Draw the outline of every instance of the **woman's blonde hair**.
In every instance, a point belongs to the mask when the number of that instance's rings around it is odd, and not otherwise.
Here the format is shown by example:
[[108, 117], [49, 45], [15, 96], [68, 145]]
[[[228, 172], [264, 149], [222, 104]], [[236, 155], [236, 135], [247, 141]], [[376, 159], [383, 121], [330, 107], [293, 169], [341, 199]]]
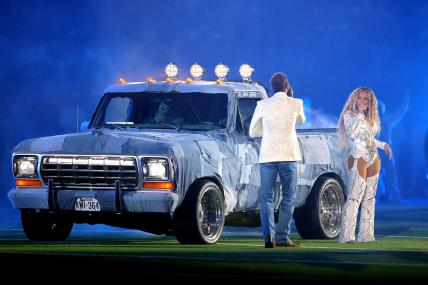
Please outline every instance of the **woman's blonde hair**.
[[349, 138], [346, 132], [344, 124], [344, 119], [343, 117], [346, 112], [358, 113], [357, 106], [357, 97], [360, 92], [364, 91], [369, 94], [369, 102], [367, 110], [364, 113], [366, 118], [368, 118], [371, 124], [376, 123], [378, 127], [378, 133], [380, 130], [380, 121], [378, 113], [378, 105], [376, 97], [374, 93], [370, 88], [364, 87], [358, 87], [352, 91], [340, 115], [339, 122], [338, 130], [339, 144], [343, 149], [348, 147]]

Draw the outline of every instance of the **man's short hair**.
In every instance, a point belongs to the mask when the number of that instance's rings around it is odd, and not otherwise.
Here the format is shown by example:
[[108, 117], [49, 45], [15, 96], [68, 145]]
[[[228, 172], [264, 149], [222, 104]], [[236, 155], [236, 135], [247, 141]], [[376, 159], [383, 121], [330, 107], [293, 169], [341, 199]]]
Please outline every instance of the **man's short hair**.
[[283, 73], [281, 72], [277, 72], [272, 76], [271, 81], [272, 90], [274, 93], [281, 92], [285, 92], [287, 88], [288, 84], [288, 80], [287, 76]]

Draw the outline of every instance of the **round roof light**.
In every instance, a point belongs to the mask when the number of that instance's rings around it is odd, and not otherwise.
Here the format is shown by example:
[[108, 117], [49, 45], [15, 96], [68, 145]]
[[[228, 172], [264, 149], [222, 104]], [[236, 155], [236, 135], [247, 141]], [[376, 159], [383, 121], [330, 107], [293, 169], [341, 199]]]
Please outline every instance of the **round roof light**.
[[170, 63], [166, 66], [165, 70], [165, 74], [166, 72], [167, 77], [172, 78], [176, 77], [178, 73], [178, 68], [174, 63]]
[[221, 64], [217, 64], [217, 66], [215, 68], [215, 73], [217, 77], [221, 80], [225, 80], [226, 77], [229, 71], [229, 69], [225, 64], [219, 63]]
[[190, 67], [190, 73], [194, 80], [200, 80], [204, 72], [204, 70], [202, 66], [196, 63]]
[[242, 64], [239, 69], [239, 72], [244, 81], [251, 81], [251, 76], [254, 71], [254, 69], [248, 64]]

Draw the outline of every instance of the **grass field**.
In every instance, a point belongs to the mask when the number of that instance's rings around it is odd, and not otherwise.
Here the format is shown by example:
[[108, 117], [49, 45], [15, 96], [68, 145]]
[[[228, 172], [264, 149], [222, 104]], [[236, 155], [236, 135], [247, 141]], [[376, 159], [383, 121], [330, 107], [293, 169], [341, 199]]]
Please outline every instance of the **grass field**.
[[344, 280], [348, 283], [374, 281], [399, 281], [428, 280], [428, 208], [424, 206], [390, 206], [377, 210], [376, 243], [339, 244], [336, 240], [301, 240], [297, 234], [293, 234], [293, 238], [303, 243], [302, 248], [285, 248], [265, 249], [257, 228], [228, 228], [222, 238], [217, 244], [209, 246], [181, 245], [172, 237], [148, 235], [137, 231], [106, 231], [97, 227], [83, 226], [76, 228], [67, 242], [31, 242], [26, 239], [20, 229], [7, 228], [0, 231], [0, 258], [3, 265], [2, 270], [15, 270], [19, 268], [24, 272], [40, 277], [40, 272], [65, 276], [88, 276], [94, 279], [120, 279], [125, 278], [138, 279], [152, 277], [157, 280], [198, 279], [206, 281], [223, 280], [279, 279]]

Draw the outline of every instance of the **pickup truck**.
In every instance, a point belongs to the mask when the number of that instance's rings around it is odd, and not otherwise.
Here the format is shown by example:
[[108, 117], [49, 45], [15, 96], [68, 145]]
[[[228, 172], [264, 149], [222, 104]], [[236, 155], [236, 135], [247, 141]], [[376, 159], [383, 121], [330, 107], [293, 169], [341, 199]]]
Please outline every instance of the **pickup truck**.
[[[248, 134], [249, 125], [257, 101], [268, 97], [266, 91], [261, 85], [248, 80], [242, 82], [191, 80], [181, 81], [168, 78], [164, 81], [156, 81], [150, 78], [145, 82], [120, 83], [107, 87], [91, 119], [80, 132], [70, 134], [24, 140], [14, 148], [12, 156], [13, 172], [17, 186], [8, 192], [8, 197], [15, 208], [20, 210], [23, 229], [29, 240], [64, 240], [68, 238], [74, 223], [104, 224], [159, 234], [175, 235], [179, 242], [185, 244], [213, 244], [220, 238], [225, 226], [254, 226], [258, 224], [258, 191], [260, 184], [258, 157], [260, 139], [251, 139]], [[303, 159], [298, 165], [298, 195], [294, 214], [296, 229], [302, 238], [334, 239], [338, 235], [342, 210], [346, 193], [346, 179], [341, 151], [336, 144], [336, 129], [302, 129], [297, 132]], [[278, 190], [276, 197], [277, 207], [281, 198]], [[281, 187], [278, 179], [277, 188]]]

